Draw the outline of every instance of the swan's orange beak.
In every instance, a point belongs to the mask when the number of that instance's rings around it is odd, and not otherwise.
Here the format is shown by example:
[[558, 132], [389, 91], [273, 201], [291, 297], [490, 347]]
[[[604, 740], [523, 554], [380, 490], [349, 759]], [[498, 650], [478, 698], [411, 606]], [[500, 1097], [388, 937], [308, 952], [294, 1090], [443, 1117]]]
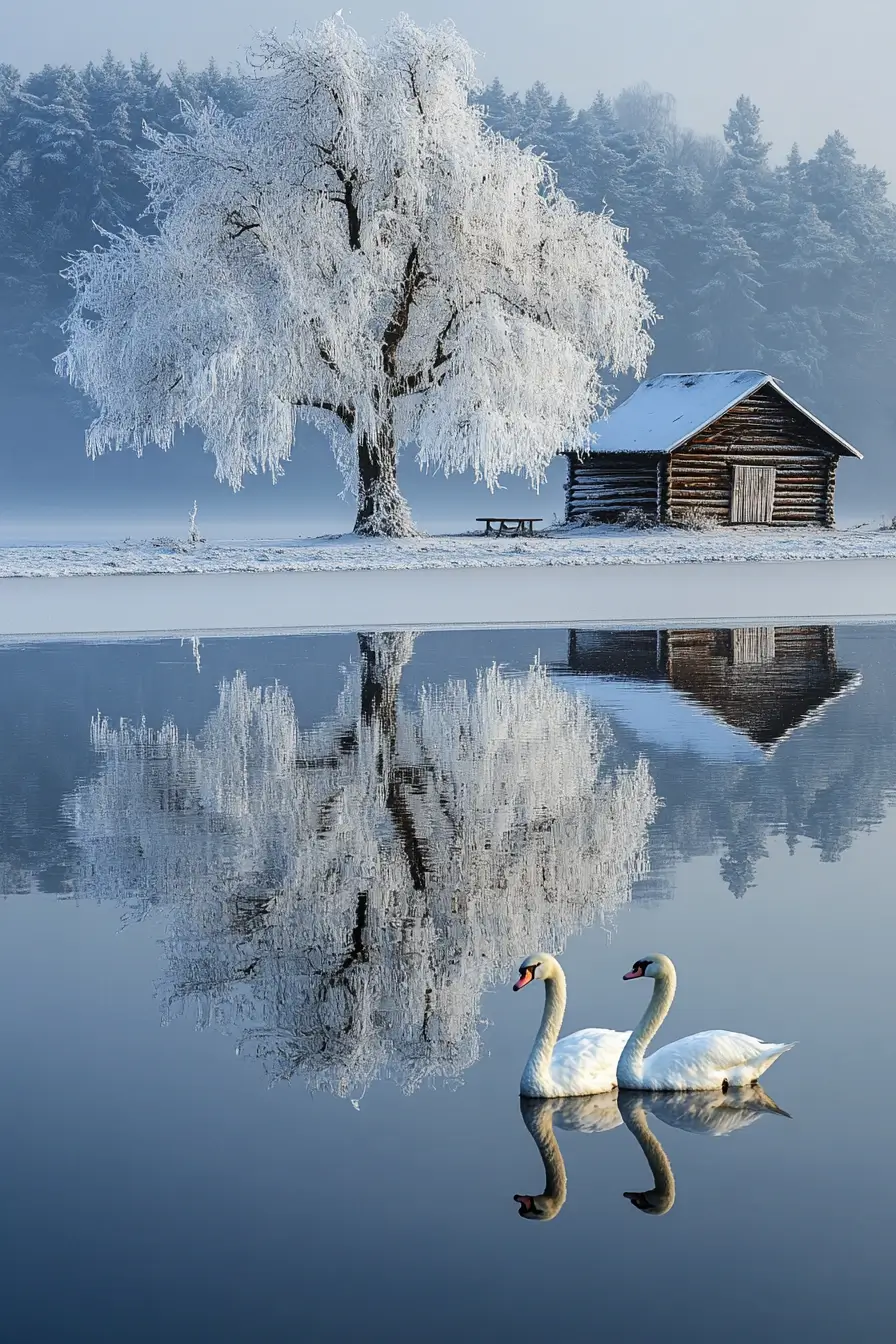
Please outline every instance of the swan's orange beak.
[[632, 968], [632, 970], [626, 973], [622, 977], [624, 981], [632, 980], [636, 978], [640, 978], [644, 976], [644, 970], [643, 966], [637, 965]]
[[534, 979], [534, 968], [528, 967], [521, 971], [520, 977], [513, 987], [513, 991], [518, 991], [524, 987]]
[[515, 1201], [521, 1206], [519, 1210], [520, 1216], [526, 1216], [531, 1215], [535, 1208], [534, 1199], [531, 1195], [522, 1195], [518, 1194], [513, 1197]]

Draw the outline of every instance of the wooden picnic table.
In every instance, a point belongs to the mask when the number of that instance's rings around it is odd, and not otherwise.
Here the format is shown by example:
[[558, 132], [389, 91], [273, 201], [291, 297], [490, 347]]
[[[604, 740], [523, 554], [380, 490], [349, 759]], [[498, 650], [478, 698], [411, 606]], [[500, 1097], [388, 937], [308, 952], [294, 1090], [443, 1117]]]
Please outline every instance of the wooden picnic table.
[[[533, 536], [533, 522], [543, 521], [543, 518], [501, 517], [479, 517], [475, 520], [485, 522], [485, 536], [520, 536], [524, 535]], [[499, 526], [493, 528], [494, 523]]]

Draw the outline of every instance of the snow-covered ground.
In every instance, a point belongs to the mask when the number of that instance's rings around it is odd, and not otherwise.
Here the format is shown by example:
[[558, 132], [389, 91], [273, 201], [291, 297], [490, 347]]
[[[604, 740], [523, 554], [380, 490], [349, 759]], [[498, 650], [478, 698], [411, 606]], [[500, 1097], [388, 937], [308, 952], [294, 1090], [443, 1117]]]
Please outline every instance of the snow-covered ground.
[[388, 630], [454, 627], [624, 625], [663, 629], [672, 625], [795, 624], [896, 618], [896, 562], [889, 558], [698, 564], [599, 564], [371, 569], [227, 573], [112, 574], [75, 577], [0, 578], [0, 639], [130, 636], [171, 633], [197, 636], [265, 631]]
[[407, 540], [359, 539], [351, 535], [296, 539], [288, 542], [240, 541], [190, 545], [176, 541], [123, 541], [119, 543], [69, 545], [0, 546], [0, 578], [11, 578], [154, 574], [409, 570], [565, 566], [626, 565], [896, 558], [896, 531], [858, 527], [846, 530], [730, 528], [695, 533], [666, 527], [640, 532], [602, 527], [585, 529], [558, 529], [527, 538], [489, 538], [479, 535], [430, 536]]

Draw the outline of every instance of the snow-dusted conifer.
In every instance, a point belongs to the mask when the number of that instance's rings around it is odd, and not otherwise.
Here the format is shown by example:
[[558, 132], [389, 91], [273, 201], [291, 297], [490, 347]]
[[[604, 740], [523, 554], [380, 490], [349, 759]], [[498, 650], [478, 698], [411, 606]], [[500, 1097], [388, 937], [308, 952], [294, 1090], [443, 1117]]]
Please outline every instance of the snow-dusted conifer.
[[270, 37], [261, 45], [254, 106], [234, 120], [212, 106], [185, 107], [186, 134], [158, 135], [141, 163], [157, 233], [106, 235], [106, 246], [78, 257], [67, 272], [78, 293], [59, 370], [90, 395], [100, 409], [87, 437], [90, 451], [171, 444], [178, 430], [198, 426], [216, 459], [218, 475], [236, 487], [248, 471], [279, 472], [290, 454], [297, 419], [311, 421], [329, 434], [345, 477], [358, 494], [357, 532], [398, 535], [413, 531], [397, 482], [397, 449], [413, 442], [422, 466], [447, 471], [470, 470], [493, 486], [502, 472], [524, 472], [536, 482], [555, 452], [585, 442], [590, 419], [610, 400], [599, 370], [642, 372], [651, 347], [643, 273], [625, 254], [625, 233], [606, 216], [580, 212], [557, 188], [551, 170], [537, 155], [489, 130], [470, 96], [477, 89], [472, 50], [449, 23], [423, 30], [402, 15], [370, 46], [338, 17], [286, 40]]

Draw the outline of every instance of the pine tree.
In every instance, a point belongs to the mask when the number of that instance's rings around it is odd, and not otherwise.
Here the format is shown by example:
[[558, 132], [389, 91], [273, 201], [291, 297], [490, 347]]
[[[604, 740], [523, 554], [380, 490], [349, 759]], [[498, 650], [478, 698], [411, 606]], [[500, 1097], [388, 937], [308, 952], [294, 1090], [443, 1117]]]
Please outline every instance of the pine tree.
[[877, 404], [880, 386], [886, 386], [896, 346], [896, 209], [888, 198], [886, 177], [880, 170], [857, 163], [854, 149], [839, 131], [827, 138], [805, 169], [812, 204], [818, 216], [836, 240], [836, 267], [832, 268], [822, 299], [829, 335], [830, 363], [852, 404], [860, 409], [866, 403]]
[[762, 367], [765, 353], [764, 322], [767, 311], [762, 290], [767, 275], [762, 260], [781, 229], [775, 185], [768, 163], [769, 144], [762, 139], [759, 108], [742, 94], [731, 111], [723, 131], [727, 152], [716, 181], [708, 196], [709, 213], [701, 228], [701, 264], [704, 274], [696, 292], [697, 302], [693, 310], [695, 345], [712, 367]]

